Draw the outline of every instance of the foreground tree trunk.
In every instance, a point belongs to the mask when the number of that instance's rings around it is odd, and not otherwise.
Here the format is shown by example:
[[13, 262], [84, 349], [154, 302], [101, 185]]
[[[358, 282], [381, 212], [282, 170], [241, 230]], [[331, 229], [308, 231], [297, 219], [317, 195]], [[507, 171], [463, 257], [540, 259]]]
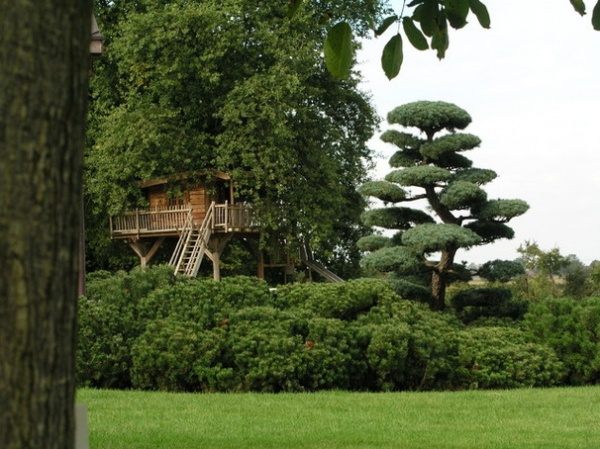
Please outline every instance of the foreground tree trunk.
[[72, 449], [74, 445], [74, 375], [79, 223], [80, 219], [81, 167], [87, 90], [91, 5], [84, 0], [0, 0], [0, 448], [5, 449]]

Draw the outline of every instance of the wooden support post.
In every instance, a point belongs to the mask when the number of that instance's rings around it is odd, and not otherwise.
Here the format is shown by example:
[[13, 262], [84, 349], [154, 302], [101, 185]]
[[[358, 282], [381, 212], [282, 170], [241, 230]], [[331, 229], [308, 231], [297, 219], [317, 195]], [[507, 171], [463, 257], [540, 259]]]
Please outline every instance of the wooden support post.
[[226, 245], [230, 240], [233, 236], [233, 233], [229, 233], [222, 236], [212, 236], [207, 247], [205, 251], [206, 254], [212, 262], [213, 266], [213, 279], [216, 281], [220, 281], [221, 277], [220, 268], [220, 258], [224, 249]]
[[146, 267], [164, 241], [166, 237], [161, 237], [154, 242], [152, 246], [148, 250], [146, 243], [139, 240], [128, 240], [128, 244], [134, 251], [140, 259], [140, 264], [142, 268]]
[[139, 239], [140, 230], [139, 215], [139, 209], [136, 209], [136, 215], [135, 213], [136, 221], [136, 231]]
[[261, 249], [258, 250], [257, 265], [257, 277], [260, 279], [264, 279], [265, 272], [264, 253]]
[[220, 281], [221, 276], [220, 273], [220, 253], [216, 251], [210, 251], [209, 249], [205, 249], [205, 253], [206, 255], [211, 261], [213, 265], [213, 279], [216, 281]]
[[229, 182], [229, 201], [232, 205], [235, 204], [234, 193], [233, 182], [231, 179]]
[[165, 241], [166, 237], [160, 237], [159, 239], [155, 241], [150, 249], [147, 253], [145, 257], [146, 259], [146, 264], [152, 259], [164, 241]]

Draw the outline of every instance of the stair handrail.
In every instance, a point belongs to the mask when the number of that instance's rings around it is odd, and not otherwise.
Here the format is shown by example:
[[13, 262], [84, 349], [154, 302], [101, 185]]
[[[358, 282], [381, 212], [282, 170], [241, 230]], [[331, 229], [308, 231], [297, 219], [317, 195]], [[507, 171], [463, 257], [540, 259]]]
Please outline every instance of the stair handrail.
[[208, 241], [212, 232], [214, 225], [214, 216], [215, 202], [213, 201], [209, 207], [198, 231], [199, 235], [195, 242], [189, 257], [189, 263], [185, 270], [185, 274], [194, 277], [197, 275], [205, 251], [208, 245]]
[[177, 273], [179, 269], [180, 265], [182, 261], [182, 256], [185, 248], [191, 236], [193, 229], [193, 215], [191, 207], [184, 222], [179, 240], [169, 262], [170, 266], [175, 266], [175, 273]]

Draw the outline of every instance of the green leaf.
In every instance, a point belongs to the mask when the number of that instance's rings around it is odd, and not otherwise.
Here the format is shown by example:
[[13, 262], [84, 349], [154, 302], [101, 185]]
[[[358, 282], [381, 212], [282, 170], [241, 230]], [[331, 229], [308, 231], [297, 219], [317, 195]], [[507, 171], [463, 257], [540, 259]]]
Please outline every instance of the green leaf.
[[375, 36], [379, 36], [385, 32], [390, 26], [398, 20], [398, 18], [396, 15], [388, 17], [387, 18], [383, 20], [382, 24], [375, 30]]
[[340, 78], [344, 78], [349, 75], [352, 64], [353, 55], [352, 48], [352, 43], [353, 37], [350, 25], [346, 22], [340, 22], [331, 28], [327, 35], [324, 48], [325, 61], [328, 71], [335, 77]]
[[490, 28], [490, 17], [486, 6], [478, 0], [469, 0], [469, 6], [472, 12], [474, 13], [482, 27], [488, 29]]
[[467, 22], [466, 20], [469, 10], [469, 0], [445, 0], [444, 3], [445, 7], [446, 15], [451, 26], [456, 29], [459, 29], [465, 26]]
[[407, 5], [408, 7], [412, 7], [416, 6], [425, 2], [427, 0], [414, 0]]
[[437, 29], [438, 18], [440, 13], [437, 1], [433, 0], [428, 0], [416, 8], [413, 14], [414, 20], [420, 21], [421, 28], [424, 34], [430, 37], [433, 36]]
[[570, 0], [571, 3], [575, 10], [582, 16], [586, 14], [585, 8], [586, 9], [585, 3], [581, 0]]
[[289, 5], [288, 12], [288, 16], [289, 18], [293, 17], [299, 8], [302, 3], [303, 0], [290, 0]]
[[382, 67], [388, 79], [392, 79], [398, 75], [403, 59], [402, 39], [400, 34], [395, 34], [385, 46], [382, 54], [381, 61]]
[[592, 23], [594, 30], [599, 31], [600, 31], [600, 0], [598, 0], [598, 1], [594, 7], [592, 15]]
[[429, 47], [428, 43], [425, 37], [421, 31], [415, 25], [413, 20], [409, 17], [404, 17], [402, 22], [404, 31], [409, 41], [416, 49], [421, 50], [427, 50]]
[[432, 37], [431, 48], [437, 50], [437, 57], [442, 60], [445, 56], [445, 52], [449, 46], [449, 39], [448, 30], [447, 26], [442, 26], [438, 28]]

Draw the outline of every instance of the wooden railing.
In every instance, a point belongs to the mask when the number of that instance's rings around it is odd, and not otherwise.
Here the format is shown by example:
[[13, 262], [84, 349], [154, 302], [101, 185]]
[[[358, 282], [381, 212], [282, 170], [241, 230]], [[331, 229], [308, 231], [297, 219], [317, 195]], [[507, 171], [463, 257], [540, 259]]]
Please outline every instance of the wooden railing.
[[224, 230], [235, 229], [257, 227], [258, 223], [255, 222], [253, 212], [250, 206], [242, 204], [240, 205], [230, 205], [226, 203], [224, 204], [215, 204], [215, 209], [214, 228], [217, 229], [226, 229]]
[[190, 211], [190, 207], [170, 207], [168, 208], [144, 209], [137, 209], [131, 212], [127, 212], [117, 216], [111, 217], [110, 221], [111, 229], [111, 235], [116, 236], [120, 235], [143, 234], [149, 234], [163, 232], [177, 232], [181, 230]]
[[[135, 235], [139, 236], [157, 234], [179, 234], [183, 228], [190, 211], [190, 207], [172, 207], [156, 209], [139, 209], [116, 216], [110, 218], [111, 237], [121, 237]], [[214, 204], [214, 218], [213, 229], [217, 231], [224, 230], [254, 228], [258, 226], [254, 219], [251, 207], [247, 205], [231, 205], [225, 204]]]

